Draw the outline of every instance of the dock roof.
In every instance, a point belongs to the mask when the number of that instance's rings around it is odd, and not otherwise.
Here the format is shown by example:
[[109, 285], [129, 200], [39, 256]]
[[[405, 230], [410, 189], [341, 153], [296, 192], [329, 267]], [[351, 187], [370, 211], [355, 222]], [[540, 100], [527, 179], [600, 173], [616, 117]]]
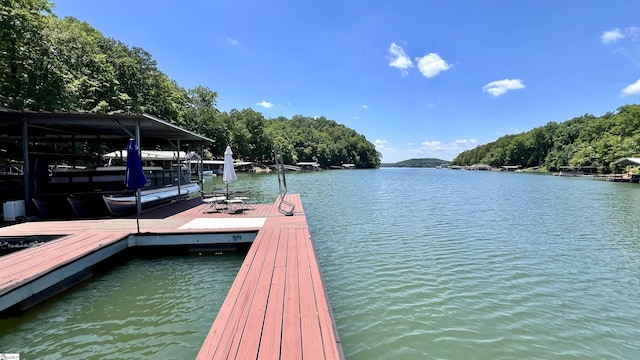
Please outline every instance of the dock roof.
[[130, 137], [135, 132], [136, 124], [139, 124], [140, 138], [153, 138], [184, 141], [189, 142], [204, 143], [215, 142], [213, 140], [147, 114], [138, 115], [126, 114], [101, 114], [70, 112], [48, 112], [18, 111], [0, 107], [0, 136], [18, 139], [22, 139], [22, 127], [24, 123], [28, 128], [28, 138], [33, 139], [43, 138], [50, 140], [57, 138], [67, 138], [72, 136], [76, 139], [89, 138], [94, 138], [99, 135], [101, 139]]
[[640, 165], [640, 158], [636, 157], [625, 157], [627, 158], [622, 158], [612, 163], [613, 165], [622, 166], [626, 166], [630, 165], [634, 166], [636, 165]]

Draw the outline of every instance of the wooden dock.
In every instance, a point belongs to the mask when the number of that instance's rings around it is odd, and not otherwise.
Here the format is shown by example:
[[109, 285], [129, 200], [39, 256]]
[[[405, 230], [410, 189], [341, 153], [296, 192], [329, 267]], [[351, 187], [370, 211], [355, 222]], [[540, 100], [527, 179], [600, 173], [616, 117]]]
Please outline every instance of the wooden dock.
[[156, 209], [143, 213], [140, 218], [140, 233], [136, 233], [136, 218], [64, 221], [28, 222], [0, 228], [0, 236], [61, 235], [57, 239], [38, 246], [0, 257], [0, 312], [15, 305], [29, 307], [91, 276], [91, 266], [128, 248], [139, 246], [174, 245], [192, 241], [190, 235], [198, 234], [198, 245], [202, 245], [202, 234], [208, 234], [211, 242], [252, 241], [251, 246], [212, 327], [203, 342], [197, 359], [242, 359], [249, 358], [272, 359], [290, 358], [297, 359], [344, 359], [343, 353], [331, 311], [301, 200], [299, 195], [288, 195], [286, 200], [296, 205], [294, 216], [284, 216], [278, 212], [277, 204], [253, 204], [251, 209], [239, 214], [211, 211], [211, 207], [198, 199]]

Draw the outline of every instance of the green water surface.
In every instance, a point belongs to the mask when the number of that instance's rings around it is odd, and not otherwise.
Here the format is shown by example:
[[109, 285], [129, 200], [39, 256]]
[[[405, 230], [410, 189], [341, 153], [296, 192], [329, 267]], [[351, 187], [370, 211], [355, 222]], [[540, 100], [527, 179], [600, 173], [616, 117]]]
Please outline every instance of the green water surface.
[[[640, 185], [588, 179], [526, 174], [425, 169], [384, 169], [287, 173], [288, 191], [301, 194], [346, 359], [640, 359]], [[206, 256], [194, 255], [132, 260], [51, 301], [18, 318], [0, 320], [0, 351], [21, 353], [21, 359], [152, 359], [194, 359], [241, 263], [242, 255]], [[273, 203], [279, 187], [275, 174], [240, 174], [232, 189], [251, 188], [254, 201]], [[211, 178], [208, 186], [224, 187], [220, 178]]]

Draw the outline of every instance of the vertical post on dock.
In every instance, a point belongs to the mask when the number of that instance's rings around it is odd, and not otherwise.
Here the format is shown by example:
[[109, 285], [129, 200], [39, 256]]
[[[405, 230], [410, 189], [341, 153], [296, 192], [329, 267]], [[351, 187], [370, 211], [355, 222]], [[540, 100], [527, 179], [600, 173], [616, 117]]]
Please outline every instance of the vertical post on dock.
[[[287, 192], [287, 189], [284, 164], [282, 152], [280, 148], [274, 148], [275, 165], [278, 178], [279, 192], [280, 202], [278, 206], [278, 211], [286, 216], [292, 216], [294, 213], [295, 205], [285, 200], [285, 196]], [[288, 209], [282, 208], [284, 204], [290, 208]]]

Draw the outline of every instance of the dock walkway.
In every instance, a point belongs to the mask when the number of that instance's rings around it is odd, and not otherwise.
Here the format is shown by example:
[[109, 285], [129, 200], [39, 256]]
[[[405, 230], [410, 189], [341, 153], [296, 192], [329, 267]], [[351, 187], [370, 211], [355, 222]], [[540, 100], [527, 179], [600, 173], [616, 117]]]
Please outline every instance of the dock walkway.
[[[43, 299], [40, 290], [50, 290], [65, 281], [79, 282], [91, 276], [90, 266], [129, 247], [135, 247], [140, 239], [146, 239], [145, 245], [160, 235], [177, 237], [196, 234], [229, 235], [237, 233], [256, 233], [255, 238], [223, 304], [198, 354], [197, 359], [242, 359], [249, 358], [272, 359], [288, 358], [301, 359], [340, 359], [344, 358], [308, 227], [300, 195], [287, 195], [287, 201], [296, 204], [295, 216], [282, 216], [277, 209], [277, 204], [254, 204], [251, 209], [240, 214], [230, 214], [210, 211], [210, 206], [198, 199], [156, 209], [142, 214], [140, 220], [141, 234], [136, 234], [136, 218], [118, 219], [30, 222], [0, 228], [0, 236], [61, 235], [57, 239], [38, 246], [0, 257], [0, 311], [20, 301], [25, 302], [24, 288], [35, 298], [32, 305]], [[53, 296], [62, 289], [58, 289], [43, 296]]]

